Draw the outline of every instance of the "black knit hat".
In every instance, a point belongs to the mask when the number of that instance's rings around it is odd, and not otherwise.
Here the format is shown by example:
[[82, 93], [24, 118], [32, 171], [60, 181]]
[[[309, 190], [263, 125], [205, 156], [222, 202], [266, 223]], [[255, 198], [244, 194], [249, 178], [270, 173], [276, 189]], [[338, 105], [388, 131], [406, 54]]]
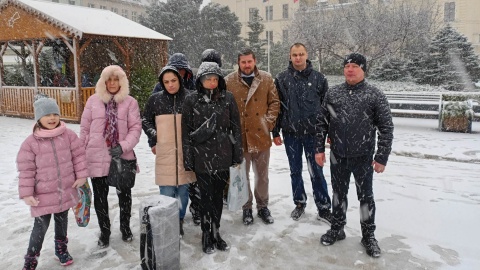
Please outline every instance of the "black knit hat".
[[217, 63], [219, 67], [223, 67], [222, 66], [221, 54], [217, 51], [214, 49], [207, 49], [203, 51], [201, 59], [201, 62], [213, 62]]
[[354, 63], [360, 66], [365, 73], [367, 69], [367, 62], [366, 57], [359, 53], [352, 53], [348, 55], [347, 55], [344, 60], [344, 66], [349, 63]]

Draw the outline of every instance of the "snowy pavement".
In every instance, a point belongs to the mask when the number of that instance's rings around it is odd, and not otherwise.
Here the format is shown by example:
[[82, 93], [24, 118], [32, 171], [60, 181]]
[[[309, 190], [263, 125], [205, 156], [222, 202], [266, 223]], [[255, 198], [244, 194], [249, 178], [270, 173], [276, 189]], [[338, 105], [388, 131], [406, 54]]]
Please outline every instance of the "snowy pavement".
[[[374, 190], [377, 207], [377, 228], [376, 235], [383, 253], [379, 259], [373, 259], [367, 256], [359, 242], [361, 237], [358, 206], [353, 181], [350, 186], [349, 205], [346, 230], [347, 238], [329, 247], [322, 246], [318, 239], [329, 227], [317, 219], [308, 174], [304, 166], [305, 185], [308, 196], [308, 203], [305, 215], [298, 221], [294, 221], [289, 217], [293, 208], [288, 163], [284, 147], [272, 147], [270, 170], [270, 200], [269, 207], [275, 220], [273, 225], [264, 225], [254, 211], [255, 223], [247, 228], [241, 221], [241, 211], [231, 212], [224, 209], [221, 231], [223, 237], [231, 246], [230, 251], [206, 255], [201, 251], [201, 232], [199, 227], [193, 225], [190, 213], [186, 215], [185, 236], [181, 243], [181, 269], [407, 269], [480, 269], [480, 229], [480, 122], [473, 123], [473, 134], [438, 132], [438, 120], [394, 118], [395, 127], [393, 151], [385, 173], [374, 175]], [[140, 269], [139, 246], [139, 202], [159, 191], [153, 180], [154, 158], [147, 145], [147, 138], [143, 134], [136, 151], [141, 167], [133, 192], [132, 229], [135, 235], [134, 242], [127, 244], [122, 242], [119, 230], [118, 200], [112, 188], [109, 195], [112, 232], [110, 248], [102, 250], [97, 249], [98, 225], [94, 211], [89, 225], [85, 228], [78, 227], [70, 213], [69, 232], [69, 250], [76, 262], [67, 268], [60, 266], [54, 258], [53, 235], [53, 221], [48, 231], [37, 269], [76, 269], [80, 270], [105, 269]], [[0, 157], [0, 200], [2, 204], [0, 211], [0, 269], [21, 269], [33, 222], [28, 208], [18, 197], [15, 158], [21, 143], [31, 132], [34, 121], [0, 116], [0, 149], [3, 153]], [[325, 173], [331, 191], [329, 167], [327, 163]], [[78, 133], [80, 127], [74, 123], [66, 125]]]

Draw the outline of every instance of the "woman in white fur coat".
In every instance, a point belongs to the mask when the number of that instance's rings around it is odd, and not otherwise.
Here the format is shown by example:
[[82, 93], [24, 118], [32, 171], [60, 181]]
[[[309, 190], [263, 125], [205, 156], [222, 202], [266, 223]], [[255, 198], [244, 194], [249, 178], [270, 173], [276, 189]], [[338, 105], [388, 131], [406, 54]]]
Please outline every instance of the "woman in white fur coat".
[[[85, 145], [89, 173], [93, 187], [94, 203], [100, 229], [100, 236], [97, 244], [102, 248], [108, 246], [111, 233], [110, 227], [109, 210], [107, 197], [109, 189], [107, 178], [112, 157], [119, 157], [129, 160], [136, 159], [133, 149], [139, 141], [142, 128], [139, 107], [137, 101], [129, 95], [129, 84], [126, 74], [120, 66], [112, 65], [104, 69], [96, 85], [95, 94], [88, 99], [82, 115], [80, 127], [80, 138]], [[117, 190], [120, 209], [120, 230], [123, 241], [128, 242], [133, 241], [133, 235], [130, 229], [130, 221], [132, 200], [130, 188]]]

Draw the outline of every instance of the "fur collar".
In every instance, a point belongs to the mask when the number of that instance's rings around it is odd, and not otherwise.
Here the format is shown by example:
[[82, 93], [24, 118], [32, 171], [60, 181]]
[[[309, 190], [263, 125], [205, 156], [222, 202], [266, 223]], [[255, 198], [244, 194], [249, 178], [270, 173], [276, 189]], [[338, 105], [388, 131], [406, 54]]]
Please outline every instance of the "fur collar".
[[125, 73], [121, 67], [116, 65], [106, 66], [102, 72], [100, 77], [96, 85], [95, 91], [99, 96], [100, 98], [105, 104], [108, 103], [111, 98], [112, 94], [107, 91], [106, 85], [106, 81], [108, 81], [109, 77], [113, 75], [119, 77], [120, 90], [114, 95], [114, 99], [117, 104], [122, 102], [129, 94], [129, 83], [127, 77]]

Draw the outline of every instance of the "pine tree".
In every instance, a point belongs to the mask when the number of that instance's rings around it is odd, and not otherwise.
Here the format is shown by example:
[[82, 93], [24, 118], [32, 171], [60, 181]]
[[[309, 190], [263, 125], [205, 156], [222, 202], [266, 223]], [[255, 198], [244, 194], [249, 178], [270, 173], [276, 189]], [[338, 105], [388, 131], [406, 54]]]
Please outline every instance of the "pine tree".
[[255, 9], [253, 17], [253, 20], [249, 21], [247, 25], [251, 31], [248, 32], [248, 38], [246, 41], [248, 42], [248, 46], [255, 52], [257, 65], [259, 68], [267, 64], [265, 55], [267, 51], [263, 47], [267, 44], [267, 40], [260, 39], [260, 35], [264, 32], [265, 25], [262, 23], [263, 19], [258, 15], [258, 9]]
[[475, 54], [472, 46], [465, 36], [462, 35], [449, 25], [448, 25], [440, 31], [431, 42], [426, 53], [421, 54], [408, 66], [413, 67], [411, 73], [417, 83], [434, 85], [438, 86], [442, 86], [447, 89], [455, 91], [459, 91], [472, 88], [473, 82], [480, 80], [480, 60]]
[[375, 69], [372, 73], [370, 77], [373, 79], [385, 81], [403, 81], [407, 80], [408, 76], [408, 71], [407, 71], [405, 62], [400, 59], [395, 58], [384, 61], [380, 67]]

